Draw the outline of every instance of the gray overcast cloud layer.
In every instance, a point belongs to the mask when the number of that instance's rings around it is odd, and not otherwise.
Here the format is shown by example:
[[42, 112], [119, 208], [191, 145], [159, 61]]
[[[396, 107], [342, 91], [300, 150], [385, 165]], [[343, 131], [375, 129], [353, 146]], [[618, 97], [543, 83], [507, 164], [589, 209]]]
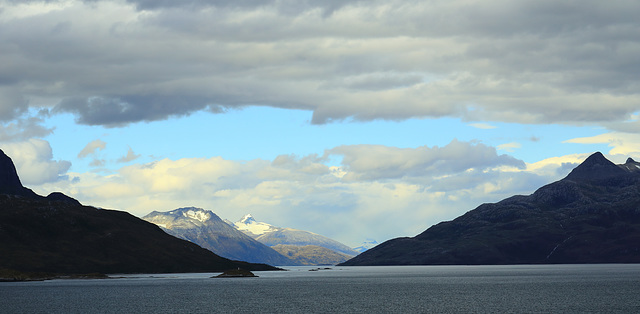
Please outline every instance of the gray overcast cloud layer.
[[436, 1], [195, 1], [0, 1], [0, 120], [9, 121], [21, 115], [31, 106], [76, 114], [79, 124], [121, 126], [134, 122], [160, 120], [204, 110], [221, 112], [228, 108], [256, 105], [313, 110], [313, 124], [352, 118], [358, 120], [386, 119], [397, 120], [419, 117], [457, 117], [467, 120], [485, 120], [527, 123], [593, 123], [620, 130], [640, 131], [638, 123], [623, 123], [640, 108], [640, 29], [638, 1], [480, 1], [458, 0]]

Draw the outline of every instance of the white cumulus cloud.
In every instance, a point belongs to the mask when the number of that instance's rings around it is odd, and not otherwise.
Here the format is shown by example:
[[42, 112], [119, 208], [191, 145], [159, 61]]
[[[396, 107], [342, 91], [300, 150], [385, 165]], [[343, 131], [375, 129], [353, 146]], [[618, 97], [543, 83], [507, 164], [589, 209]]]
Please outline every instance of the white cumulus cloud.
[[[356, 245], [365, 237], [387, 238], [417, 234], [435, 223], [453, 218], [485, 202], [497, 201], [514, 194], [526, 194], [560, 176], [555, 171], [545, 172], [529, 171], [525, 163], [508, 155], [498, 155], [495, 148], [476, 143], [454, 141], [443, 147], [402, 148], [370, 145], [339, 146], [328, 150], [323, 156], [313, 155], [302, 156], [282, 155], [270, 160], [233, 161], [219, 157], [168, 159], [126, 166], [112, 174], [103, 176], [92, 173], [68, 173], [71, 179], [37, 186], [36, 192], [60, 190], [88, 205], [120, 209], [142, 216], [153, 210], [167, 210], [187, 206], [196, 206], [211, 209], [222, 217], [234, 220], [249, 212], [272, 224], [310, 230]], [[341, 166], [328, 166], [329, 157], [342, 157]], [[556, 165], [549, 168], [557, 169], [562, 165]]]
[[17, 142], [3, 143], [1, 148], [12, 160], [22, 183], [29, 188], [32, 185], [39, 185], [51, 182], [56, 182], [64, 178], [71, 165], [70, 161], [59, 161], [53, 160], [53, 155], [51, 147], [48, 142], [40, 139], [31, 139], [24, 142]]

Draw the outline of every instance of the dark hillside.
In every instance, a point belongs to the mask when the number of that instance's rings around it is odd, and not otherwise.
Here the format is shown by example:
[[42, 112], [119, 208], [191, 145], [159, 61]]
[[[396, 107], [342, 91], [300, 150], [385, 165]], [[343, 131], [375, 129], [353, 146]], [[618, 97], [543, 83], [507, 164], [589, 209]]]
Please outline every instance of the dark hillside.
[[150, 273], [173, 272], [207, 272], [222, 271], [239, 267], [252, 270], [267, 270], [275, 268], [262, 264], [253, 264], [228, 260], [217, 255], [190, 242], [168, 235], [155, 225], [121, 211], [99, 209], [89, 206], [84, 206], [75, 200], [61, 193], [53, 193], [47, 197], [39, 196], [22, 186], [10, 158], [0, 151], [0, 268], [29, 272], [68, 273]]
[[640, 171], [640, 164], [630, 159], [623, 165], [614, 165], [599, 152], [591, 156], [569, 174], [566, 178], [542, 187], [530, 196], [514, 196], [497, 203], [482, 205], [451, 221], [437, 224], [413, 238], [402, 238], [390, 240], [348, 261], [342, 265], [415, 265], [448, 264], [531, 264], [556, 263], [640, 263]]

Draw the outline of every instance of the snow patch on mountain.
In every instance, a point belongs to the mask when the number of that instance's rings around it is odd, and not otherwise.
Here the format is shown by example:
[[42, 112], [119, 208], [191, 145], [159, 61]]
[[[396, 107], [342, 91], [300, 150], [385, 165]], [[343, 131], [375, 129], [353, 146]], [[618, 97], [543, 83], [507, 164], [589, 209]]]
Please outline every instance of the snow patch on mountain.
[[253, 218], [251, 214], [246, 214], [242, 219], [235, 223], [233, 223], [233, 226], [242, 232], [247, 233], [254, 238], [261, 235], [271, 232], [276, 231], [281, 228], [276, 227], [264, 222], [258, 222]]
[[169, 229], [167, 225], [168, 224], [158, 223], [154, 223], [157, 225], [162, 228], [167, 229]]
[[205, 222], [210, 219], [211, 219], [211, 215], [209, 212], [202, 210], [191, 210], [193, 209], [182, 212], [184, 213], [181, 214], [185, 217], [197, 220], [201, 222]]
[[268, 246], [272, 247], [279, 244], [300, 246], [315, 245], [322, 247], [351, 256], [359, 255], [359, 252], [355, 251], [349, 247], [337, 241], [312, 232], [290, 228], [277, 227], [263, 222], [258, 222], [250, 214], [246, 214], [241, 220], [233, 224], [234, 227], [262, 243]]
[[247, 214], [239, 221], [242, 223], [247, 224], [256, 223], [256, 221], [252, 216], [251, 214]]

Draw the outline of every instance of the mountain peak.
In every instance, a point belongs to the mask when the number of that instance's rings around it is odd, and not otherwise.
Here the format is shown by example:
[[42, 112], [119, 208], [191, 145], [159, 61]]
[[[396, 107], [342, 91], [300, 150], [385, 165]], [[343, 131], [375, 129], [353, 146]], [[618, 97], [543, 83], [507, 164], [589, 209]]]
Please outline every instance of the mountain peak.
[[282, 228], [275, 227], [267, 223], [257, 221], [253, 218], [251, 214], [247, 214], [240, 220], [234, 224], [235, 228], [252, 236], [257, 236], [262, 235], [266, 233], [281, 229]]
[[584, 165], [588, 165], [597, 164], [603, 165], [614, 164], [606, 158], [601, 152], [595, 152], [586, 159], [585, 160], [582, 164]]
[[636, 161], [629, 157], [624, 164], [619, 165], [621, 168], [629, 172], [640, 172], [640, 163]]
[[246, 214], [239, 222], [244, 224], [248, 224], [255, 223], [256, 221], [252, 216], [251, 214]]
[[196, 207], [185, 207], [181, 208], [178, 208], [167, 213], [176, 217], [184, 217], [188, 219], [195, 220], [199, 221], [204, 223], [205, 222], [212, 219], [214, 217], [220, 219], [211, 211]]
[[21, 182], [19, 178], [14, 164], [11, 158], [5, 154], [1, 149], [0, 152], [0, 194], [6, 194], [19, 195], [31, 197], [38, 197], [35, 193], [29, 189], [24, 187]]
[[15, 190], [23, 188], [14, 165], [11, 158], [5, 154], [1, 149], [0, 151], [0, 190]]
[[605, 179], [627, 173], [626, 171], [607, 159], [601, 152], [596, 152], [590, 156], [576, 168], [572, 170], [566, 178], [569, 180], [598, 180]]
[[210, 212], [199, 208], [190, 208], [183, 211], [182, 214], [185, 217], [203, 222], [210, 220], [212, 216]]

